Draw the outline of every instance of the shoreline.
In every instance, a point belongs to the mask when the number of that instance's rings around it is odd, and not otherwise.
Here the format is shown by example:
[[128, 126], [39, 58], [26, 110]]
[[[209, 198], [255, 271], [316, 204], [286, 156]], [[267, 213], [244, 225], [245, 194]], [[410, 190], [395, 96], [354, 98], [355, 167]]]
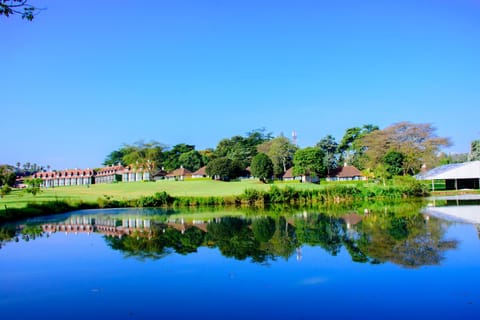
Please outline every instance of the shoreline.
[[358, 185], [354, 186], [340, 185], [329, 186], [322, 189], [295, 189], [291, 187], [281, 188], [272, 185], [269, 190], [265, 191], [254, 189], [245, 189], [242, 194], [234, 196], [212, 196], [206, 197], [172, 196], [165, 192], [157, 192], [152, 195], [128, 200], [117, 200], [107, 196], [99, 197], [96, 202], [56, 200], [37, 203], [31, 202], [20, 208], [9, 208], [5, 203], [5, 209], [0, 209], [0, 224], [40, 216], [65, 213], [83, 209], [126, 208], [184, 208], [207, 207], [262, 207], [268, 205], [296, 205], [300, 206], [319, 205], [334, 205], [368, 201], [388, 201], [404, 199], [417, 199], [424, 198], [429, 195], [425, 188], [419, 183], [406, 186], [368, 186]]

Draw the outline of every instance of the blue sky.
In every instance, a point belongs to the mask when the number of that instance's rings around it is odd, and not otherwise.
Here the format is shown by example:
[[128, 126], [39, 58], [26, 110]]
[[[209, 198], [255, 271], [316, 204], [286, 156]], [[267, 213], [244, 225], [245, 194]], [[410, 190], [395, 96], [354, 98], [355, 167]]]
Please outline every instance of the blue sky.
[[455, 145], [446, 152], [468, 152], [470, 141], [480, 138], [480, 0], [327, 1], [223, 1], [180, 0], [176, 1], [143, 1], [37, 0], [31, 2], [46, 9], [32, 23], [17, 18], [0, 18], [0, 54], [2, 65], [0, 115], [3, 137], [0, 141], [0, 163], [34, 162], [58, 169], [80, 167], [98, 167], [108, 153], [126, 143], [153, 139], [172, 146], [183, 142], [196, 145], [197, 149], [214, 148], [220, 139], [264, 127], [275, 135], [297, 131], [299, 145], [303, 147], [313, 145], [326, 135], [331, 134], [340, 140], [346, 128], [370, 123], [383, 127], [402, 121], [434, 124], [439, 136], [450, 137]]

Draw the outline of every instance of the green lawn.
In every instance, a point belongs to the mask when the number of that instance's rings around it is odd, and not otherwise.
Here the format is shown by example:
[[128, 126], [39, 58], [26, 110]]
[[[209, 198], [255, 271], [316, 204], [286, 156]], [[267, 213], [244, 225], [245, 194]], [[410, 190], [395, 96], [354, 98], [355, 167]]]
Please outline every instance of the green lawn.
[[[238, 195], [248, 188], [253, 188], [261, 190], [268, 190], [273, 184], [264, 184], [256, 180], [247, 180], [227, 182], [197, 179], [182, 181], [169, 181], [163, 180], [155, 182], [138, 182], [90, 185], [88, 188], [85, 186], [74, 186], [45, 189], [40, 193], [35, 196], [27, 194], [20, 190], [15, 190], [10, 194], [0, 200], [0, 211], [6, 204], [8, 208], [23, 207], [29, 202], [40, 202], [60, 200], [65, 200], [91, 202], [95, 202], [100, 197], [109, 196], [119, 200], [140, 198], [140, 196], [151, 195], [156, 192], [160, 192], [164, 191], [173, 196], [225, 196]], [[286, 186], [290, 186], [297, 189], [304, 189], [323, 188], [326, 183], [320, 185], [312, 184], [306, 184], [298, 183], [276, 183], [275, 185], [281, 188]]]

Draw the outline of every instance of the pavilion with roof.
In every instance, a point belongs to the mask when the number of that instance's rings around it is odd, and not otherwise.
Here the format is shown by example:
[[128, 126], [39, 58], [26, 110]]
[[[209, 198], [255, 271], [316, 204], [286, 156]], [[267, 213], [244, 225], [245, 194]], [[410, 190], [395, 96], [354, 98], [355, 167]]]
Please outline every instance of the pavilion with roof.
[[470, 162], [451, 164], [444, 165], [425, 172], [420, 173], [416, 176], [417, 180], [431, 180], [432, 184], [432, 190], [435, 191], [435, 182], [441, 180], [445, 181], [445, 190], [477, 189], [479, 189], [480, 181], [480, 161], [472, 161]]

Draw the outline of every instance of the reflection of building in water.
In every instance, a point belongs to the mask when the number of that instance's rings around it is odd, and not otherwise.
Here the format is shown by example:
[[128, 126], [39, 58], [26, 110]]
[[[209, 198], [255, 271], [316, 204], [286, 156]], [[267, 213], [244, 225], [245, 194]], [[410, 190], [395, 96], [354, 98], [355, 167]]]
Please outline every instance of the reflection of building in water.
[[87, 216], [78, 216], [76, 217], [71, 217], [67, 220], [61, 223], [51, 223], [42, 225], [42, 230], [47, 233], [51, 234], [56, 232], [75, 233], [90, 233], [94, 231], [94, 219]]
[[357, 224], [361, 221], [363, 217], [355, 213], [349, 213], [351, 214], [346, 214], [341, 217], [345, 222], [347, 227], [347, 229], [351, 229], [352, 226]]
[[346, 234], [348, 238], [353, 240], [357, 238], [358, 234], [356, 230], [352, 228], [355, 225], [361, 222], [363, 218], [362, 216], [355, 213], [350, 213], [342, 216], [341, 219], [345, 222], [347, 229]]
[[[114, 218], [106, 216], [72, 216], [65, 221], [60, 223], [48, 223], [42, 225], [42, 230], [47, 233], [64, 232], [68, 234], [71, 233], [85, 233], [89, 234], [95, 232], [110, 236], [121, 237], [125, 235], [129, 235], [135, 232], [149, 232], [151, 228], [152, 222], [150, 219], [146, 219], [139, 217], [124, 217]], [[179, 231], [183, 234], [186, 230], [195, 227], [207, 233], [207, 226], [210, 221], [194, 220], [191, 222], [185, 222], [183, 218], [169, 221], [165, 225]]]
[[97, 232], [109, 236], [121, 237], [125, 235], [128, 235], [134, 232], [146, 232], [150, 230], [150, 220], [136, 217], [134, 218], [127, 217], [121, 218], [82, 216], [73, 216], [63, 222], [59, 223], [50, 223], [42, 225], [42, 230], [47, 233], [64, 232], [68, 234], [71, 233], [85, 233], [89, 234], [93, 232]]
[[[176, 219], [170, 220], [165, 224], [169, 227], [171, 227], [179, 231], [183, 234], [188, 229], [195, 227], [206, 233], [207, 232], [207, 225], [211, 222], [210, 220], [206, 221], [200, 220], [192, 220], [192, 222], [186, 223], [183, 218], [179, 218], [181, 219]], [[216, 222], [222, 221], [220, 217], [219, 220], [216, 219]]]
[[434, 207], [435, 204], [431, 204], [423, 210], [423, 213], [429, 215], [437, 217], [443, 219], [452, 221], [463, 222], [473, 224], [480, 224], [480, 205], [470, 205], [448, 206], [444, 206]]

